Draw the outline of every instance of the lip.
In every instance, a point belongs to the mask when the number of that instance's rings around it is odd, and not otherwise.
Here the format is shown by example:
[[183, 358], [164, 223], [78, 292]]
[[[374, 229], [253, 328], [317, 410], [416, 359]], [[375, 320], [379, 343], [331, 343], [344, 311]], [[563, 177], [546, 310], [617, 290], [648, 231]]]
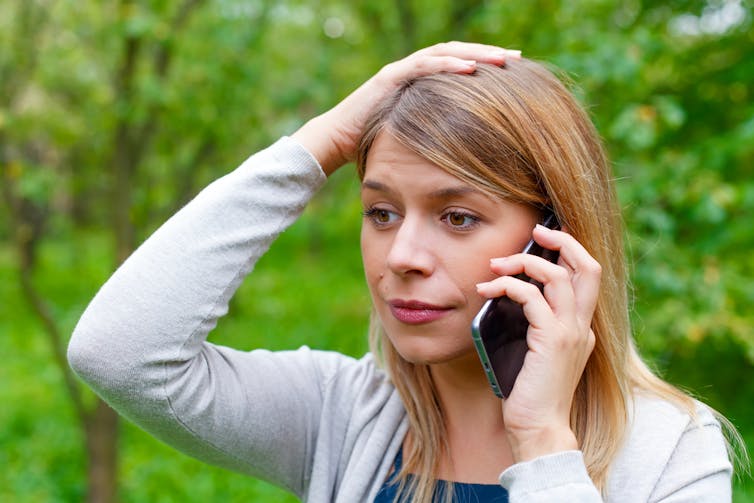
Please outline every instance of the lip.
[[407, 300], [395, 299], [388, 302], [391, 312], [396, 319], [404, 323], [414, 325], [429, 323], [445, 316], [452, 308], [448, 307], [431, 304], [415, 300]]

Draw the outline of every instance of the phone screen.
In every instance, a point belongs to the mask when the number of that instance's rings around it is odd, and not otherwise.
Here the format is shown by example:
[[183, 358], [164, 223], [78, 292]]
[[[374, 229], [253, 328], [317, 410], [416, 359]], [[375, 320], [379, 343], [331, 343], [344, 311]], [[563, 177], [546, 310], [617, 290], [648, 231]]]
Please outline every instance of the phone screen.
[[[475, 346], [493, 391], [499, 398], [508, 398], [529, 349], [525, 338], [529, 324], [525, 316], [521, 305], [504, 296], [488, 300], [472, 322], [472, 334]], [[543, 248], [532, 239], [522, 252], [540, 256], [554, 263], [559, 259], [559, 252]], [[553, 229], [560, 229], [559, 224], [554, 214], [549, 214], [541, 225]], [[543, 285], [522, 273], [515, 277], [536, 285], [542, 291]]]

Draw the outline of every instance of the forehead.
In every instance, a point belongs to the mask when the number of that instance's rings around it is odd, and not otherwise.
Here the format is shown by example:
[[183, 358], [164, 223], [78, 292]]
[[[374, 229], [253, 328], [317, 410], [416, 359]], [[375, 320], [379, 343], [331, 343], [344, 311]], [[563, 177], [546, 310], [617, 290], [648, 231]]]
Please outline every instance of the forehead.
[[375, 139], [367, 157], [364, 176], [362, 183], [362, 190], [391, 191], [413, 189], [419, 189], [436, 192], [440, 195], [453, 196], [460, 196], [468, 194], [483, 194], [480, 190], [470, 184], [451, 174], [430, 161], [420, 156], [403, 145], [388, 132], [383, 131]]

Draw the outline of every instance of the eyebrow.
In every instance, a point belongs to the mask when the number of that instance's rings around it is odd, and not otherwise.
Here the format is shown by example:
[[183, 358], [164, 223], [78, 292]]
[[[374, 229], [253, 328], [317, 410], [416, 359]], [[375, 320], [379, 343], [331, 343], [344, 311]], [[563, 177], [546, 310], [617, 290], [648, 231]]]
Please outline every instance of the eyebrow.
[[[462, 196], [469, 194], [474, 195], [486, 195], [485, 193], [473, 187], [466, 185], [461, 185], [457, 186], [452, 186], [438, 189], [429, 193], [427, 197], [431, 199], [445, 199]], [[365, 179], [362, 184], [362, 189], [368, 189], [392, 195], [397, 194], [392, 188], [378, 181], [367, 179]]]

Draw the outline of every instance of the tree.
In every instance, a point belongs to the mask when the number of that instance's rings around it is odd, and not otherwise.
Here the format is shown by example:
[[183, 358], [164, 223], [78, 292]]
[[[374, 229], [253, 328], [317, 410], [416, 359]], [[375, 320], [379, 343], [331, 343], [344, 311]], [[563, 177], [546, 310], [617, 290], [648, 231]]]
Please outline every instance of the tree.
[[[12, 242], [19, 287], [46, 335], [63, 385], [81, 426], [89, 464], [89, 500], [108, 501], [115, 493], [118, 423], [113, 412], [78, 385], [64, 359], [65, 334], [70, 330], [57, 308], [62, 299], [40, 287], [40, 254], [46, 244], [57, 243], [74, 256], [83, 248], [82, 235], [108, 235], [106, 271], [116, 267], [145, 236], [201, 188], [250, 154], [338, 101], [383, 64], [421, 46], [456, 38], [503, 45], [557, 65], [589, 108], [613, 159], [634, 262], [635, 323], [641, 349], [661, 365], [707, 342], [726, 340], [745, 350], [743, 373], [754, 363], [754, 335], [748, 307], [754, 299], [749, 279], [754, 275], [749, 218], [753, 208], [754, 109], [750, 89], [754, 74], [751, 1], [693, 0], [666, 2], [589, 0], [513, 2], [493, 1], [438, 2], [434, 0], [344, 2], [339, 0], [164, 0], [134, 1], [11, 0], [0, 5], [0, 171], [6, 219], [0, 219], [0, 236]], [[352, 178], [340, 172], [312, 205], [314, 211], [340, 210], [338, 224], [310, 217], [295, 244], [296, 257], [326, 257], [338, 232], [359, 226]], [[240, 318], [252, 316], [251, 308], [241, 303], [236, 310]], [[736, 398], [722, 393], [720, 403]]]

